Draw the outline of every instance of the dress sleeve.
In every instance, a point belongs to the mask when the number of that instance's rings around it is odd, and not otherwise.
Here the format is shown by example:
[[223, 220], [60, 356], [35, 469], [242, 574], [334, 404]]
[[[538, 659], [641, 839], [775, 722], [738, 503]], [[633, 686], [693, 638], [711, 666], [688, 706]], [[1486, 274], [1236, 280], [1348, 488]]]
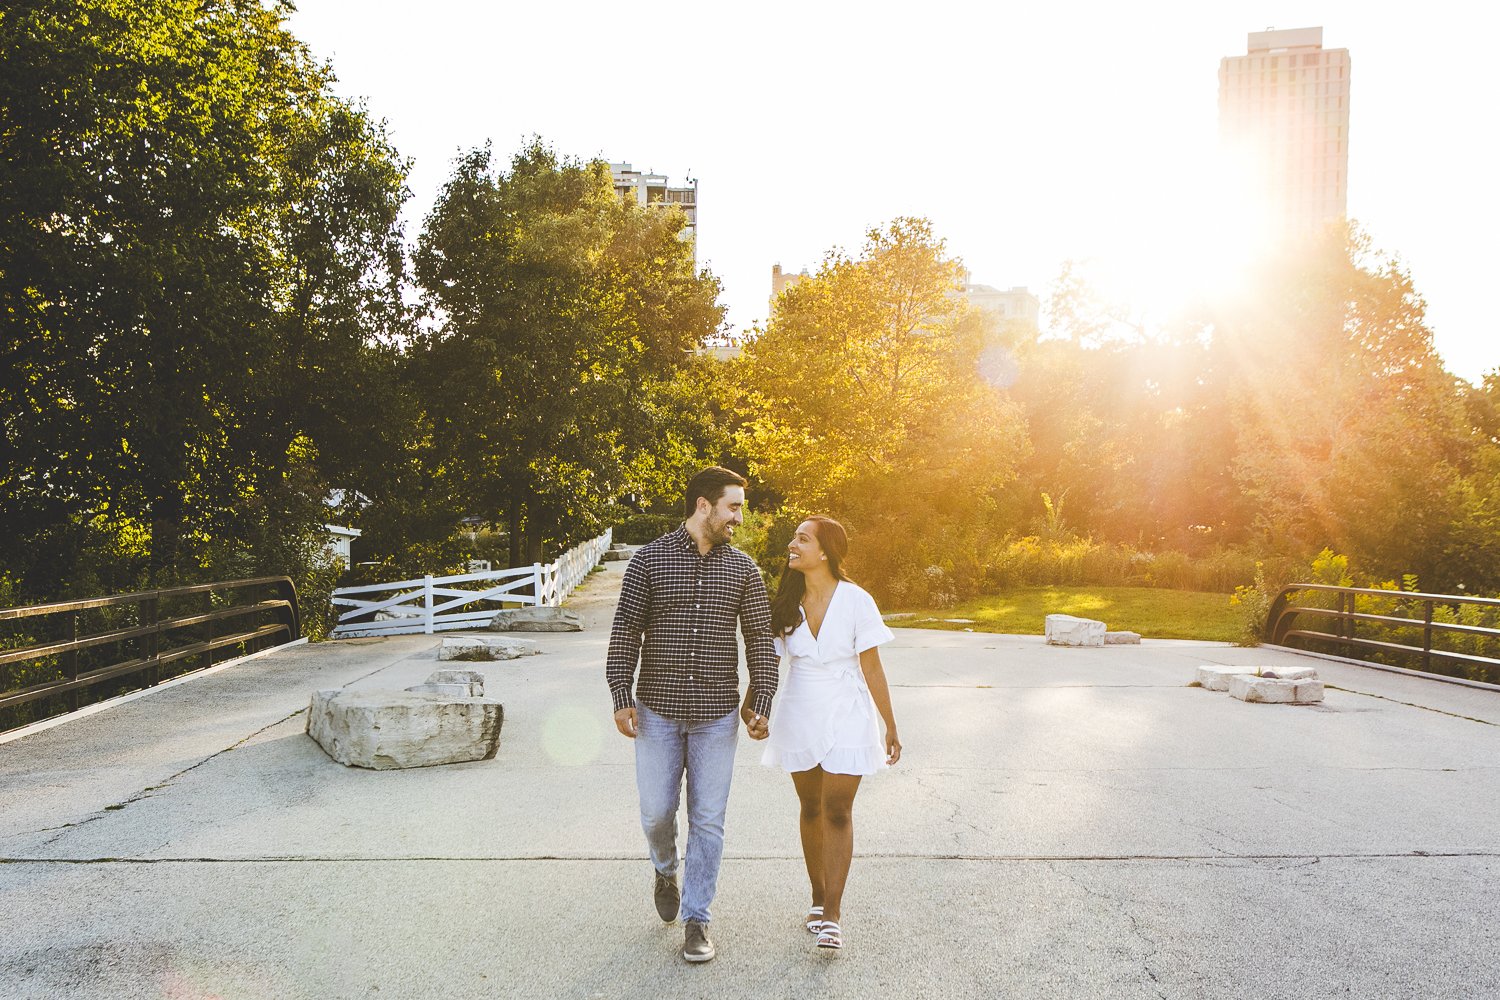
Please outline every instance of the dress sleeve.
[[854, 646], [857, 654], [893, 640], [894, 635], [882, 619], [875, 601], [868, 593], [861, 591], [855, 612], [854, 635]]

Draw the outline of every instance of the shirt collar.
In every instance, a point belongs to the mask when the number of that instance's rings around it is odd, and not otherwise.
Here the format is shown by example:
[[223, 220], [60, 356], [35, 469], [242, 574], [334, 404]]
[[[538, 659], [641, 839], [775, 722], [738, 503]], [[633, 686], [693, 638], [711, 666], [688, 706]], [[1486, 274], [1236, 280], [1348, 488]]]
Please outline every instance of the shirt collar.
[[[683, 522], [668, 536], [676, 547], [695, 556], [700, 556], [697, 543]], [[712, 546], [706, 556], [717, 556], [725, 546], [721, 542]]]

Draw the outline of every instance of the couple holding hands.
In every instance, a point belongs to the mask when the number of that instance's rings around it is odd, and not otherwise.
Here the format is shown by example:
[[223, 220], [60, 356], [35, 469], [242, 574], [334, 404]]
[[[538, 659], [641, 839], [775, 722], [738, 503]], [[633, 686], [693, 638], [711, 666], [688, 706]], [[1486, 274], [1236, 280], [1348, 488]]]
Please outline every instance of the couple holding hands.
[[[761, 762], [790, 772], [800, 804], [800, 837], [812, 894], [805, 925], [822, 949], [842, 948], [841, 902], [853, 852], [852, 805], [862, 777], [899, 761], [901, 749], [877, 646], [893, 639], [870, 595], [844, 577], [841, 565], [849, 547], [843, 527], [830, 518], [813, 516], [798, 525], [775, 597], [769, 600], [754, 560], [728, 543], [743, 518], [746, 480], [730, 470], [711, 466], [688, 483], [684, 524], [638, 550], [627, 566], [609, 643], [606, 670], [618, 730], [634, 740], [641, 819], [655, 873], [653, 898], [662, 921], [684, 921], [683, 960], [709, 962], [716, 952], [707, 932], [722, 852], [724, 821], [741, 721], [752, 739], [767, 743]], [[678, 858], [677, 813], [686, 776], [688, 828], [685, 856]], [[739, 696], [737, 622], [743, 638], [750, 683], [742, 701]], [[790, 661], [785, 682], [779, 686], [779, 660]]]

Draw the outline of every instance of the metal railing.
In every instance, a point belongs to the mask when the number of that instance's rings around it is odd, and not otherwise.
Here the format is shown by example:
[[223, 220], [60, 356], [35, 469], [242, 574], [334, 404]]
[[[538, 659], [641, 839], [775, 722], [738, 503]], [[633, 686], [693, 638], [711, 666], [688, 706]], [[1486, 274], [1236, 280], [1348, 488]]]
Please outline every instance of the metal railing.
[[[1500, 599], [1298, 583], [1283, 588], [1269, 606], [1264, 640], [1272, 644], [1334, 648], [1355, 659], [1369, 659], [1355, 654], [1364, 650], [1389, 658], [1392, 665], [1491, 683], [1500, 683], [1500, 658], [1442, 648], [1441, 640], [1450, 636], [1475, 636], [1477, 648], [1486, 640], [1497, 640], [1496, 649], [1500, 649], [1500, 627], [1433, 619], [1437, 608], [1457, 609], [1466, 606], [1500, 610]], [[1306, 591], [1336, 594], [1336, 608], [1291, 604], [1295, 596]], [[1358, 610], [1359, 598], [1374, 598], [1363, 603], [1391, 602], [1392, 615]], [[1302, 625], [1309, 618], [1308, 624], [1333, 628], [1332, 632]], [[1397, 641], [1407, 635], [1414, 640], [1419, 630], [1421, 641]], [[1363, 623], [1365, 635], [1358, 634]]]
[[[0, 626], [51, 636], [9, 635], [0, 651], [0, 730], [15, 724], [12, 709], [30, 702], [69, 694], [72, 709], [92, 700], [98, 685], [149, 687], [168, 677], [184, 672], [169, 667], [196, 658], [186, 669], [202, 669], [217, 661], [302, 637], [295, 586], [289, 577], [281, 576], [208, 583], [28, 606], [0, 609]], [[29, 674], [51, 675], [13, 688], [13, 678]], [[182, 614], [184, 603], [202, 605]], [[100, 629], [80, 635], [84, 626]]]

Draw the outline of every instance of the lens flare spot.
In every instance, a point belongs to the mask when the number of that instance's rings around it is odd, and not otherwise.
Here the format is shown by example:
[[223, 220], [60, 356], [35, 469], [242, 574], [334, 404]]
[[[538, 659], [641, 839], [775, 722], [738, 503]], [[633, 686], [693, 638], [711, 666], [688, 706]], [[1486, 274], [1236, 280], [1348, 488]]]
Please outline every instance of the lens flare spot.
[[542, 747], [545, 754], [554, 762], [564, 766], [578, 766], [592, 763], [598, 758], [602, 745], [603, 730], [596, 712], [574, 705], [563, 705], [551, 711], [545, 719], [542, 729]]

